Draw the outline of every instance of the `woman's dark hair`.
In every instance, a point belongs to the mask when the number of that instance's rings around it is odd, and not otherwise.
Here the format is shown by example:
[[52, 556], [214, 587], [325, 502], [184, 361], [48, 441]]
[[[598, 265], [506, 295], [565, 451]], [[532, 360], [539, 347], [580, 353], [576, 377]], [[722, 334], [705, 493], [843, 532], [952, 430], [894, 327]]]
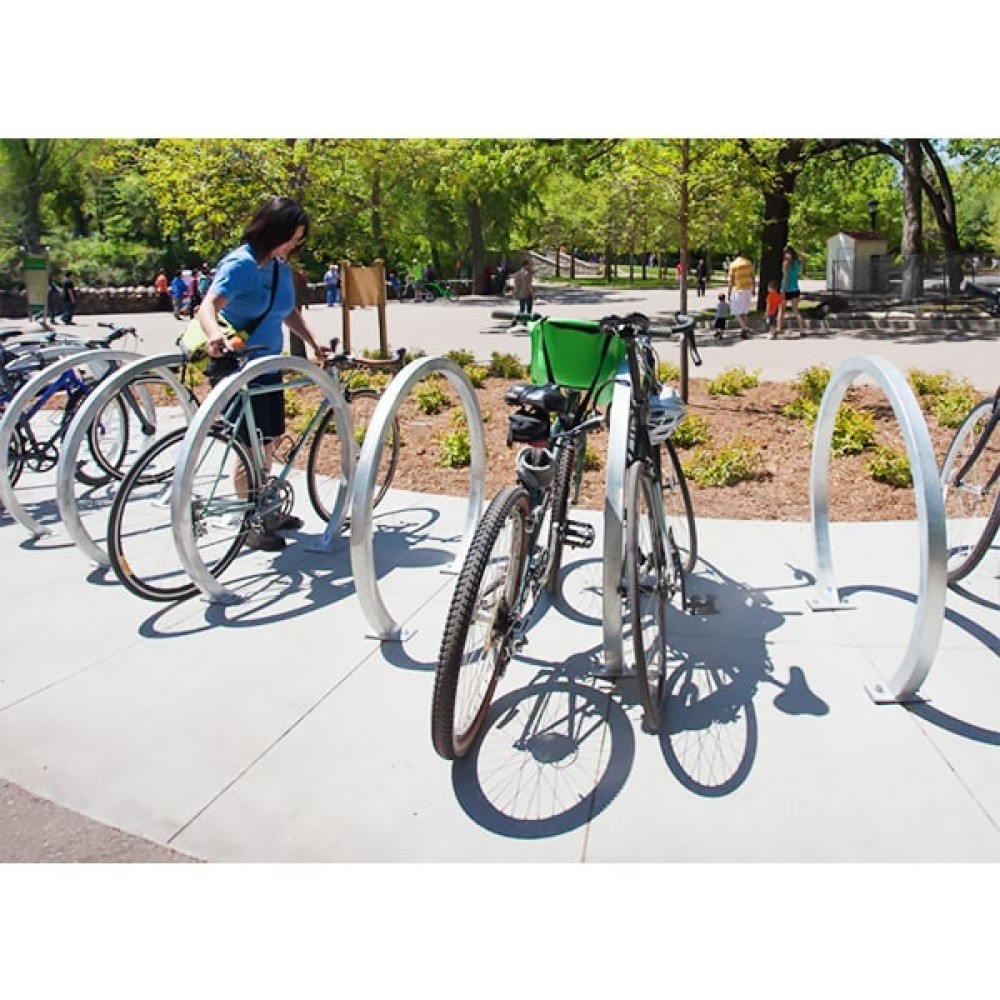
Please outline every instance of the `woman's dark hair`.
[[798, 255], [794, 248], [789, 244], [783, 248], [783, 254], [790, 254], [793, 259], [797, 259]]
[[243, 241], [249, 244], [257, 261], [263, 261], [273, 249], [291, 239], [299, 226], [303, 227], [303, 240], [309, 235], [309, 216], [296, 201], [287, 197], [271, 196], [265, 201], [244, 230]]

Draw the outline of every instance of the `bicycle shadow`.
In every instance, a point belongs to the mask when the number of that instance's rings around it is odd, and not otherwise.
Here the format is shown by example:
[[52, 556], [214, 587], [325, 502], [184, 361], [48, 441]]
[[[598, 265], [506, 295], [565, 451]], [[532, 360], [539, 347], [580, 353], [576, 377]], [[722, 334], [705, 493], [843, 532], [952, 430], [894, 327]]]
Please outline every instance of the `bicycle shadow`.
[[756, 704], [763, 691], [777, 689], [771, 704], [784, 714], [822, 717], [830, 713], [829, 705], [811, 689], [803, 665], [790, 665], [786, 679], [778, 676], [770, 656], [766, 637], [784, 623], [789, 613], [775, 610], [773, 594], [813, 587], [813, 576], [786, 563], [793, 582], [774, 586], [753, 586], [727, 575], [716, 565], [701, 558], [688, 587], [719, 608], [725, 619], [728, 641], [704, 633], [714, 615], [688, 615], [687, 627], [667, 621], [671, 670], [665, 688], [658, 744], [669, 772], [688, 790], [703, 797], [721, 797], [736, 791], [751, 774], [761, 734]]
[[[189, 600], [203, 600], [204, 611], [197, 621], [177, 620], [166, 629], [162, 623], [177, 616], [170, 613], [180, 602], [175, 602], [139, 623], [139, 634], [148, 638], [169, 638], [195, 634], [215, 627], [248, 628], [287, 622], [321, 610], [356, 595], [347, 534], [337, 537], [327, 551], [317, 552], [303, 535], [289, 535], [297, 541], [273, 556], [244, 552], [222, 578], [225, 588], [237, 598], [233, 603], [205, 602], [199, 595]], [[373, 519], [376, 578], [382, 578], [391, 570], [427, 568], [451, 561], [454, 551], [427, 547], [427, 543], [458, 541], [435, 536], [431, 530], [441, 515], [431, 507], [408, 507], [387, 511]]]
[[596, 650], [575, 654], [557, 669], [522, 656], [511, 662], [512, 669], [523, 663], [535, 664], [537, 672], [527, 685], [503, 694], [491, 707], [482, 733], [470, 753], [452, 765], [452, 782], [457, 801], [468, 816], [481, 827], [504, 837], [527, 840], [558, 836], [586, 825], [609, 806], [624, 786], [634, 761], [635, 737], [627, 714], [611, 695], [584, 681], [592, 674]]

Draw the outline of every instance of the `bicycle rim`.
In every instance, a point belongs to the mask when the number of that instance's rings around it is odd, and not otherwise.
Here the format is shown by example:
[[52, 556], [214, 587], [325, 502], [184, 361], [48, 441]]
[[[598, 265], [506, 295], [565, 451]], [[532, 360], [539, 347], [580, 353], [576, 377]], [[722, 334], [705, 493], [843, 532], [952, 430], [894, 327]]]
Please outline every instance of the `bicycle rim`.
[[117, 396], [109, 400], [96, 416], [87, 431], [87, 446], [84, 458], [78, 461], [75, 475], [80, 482], [90, 486], [102, 486], [113, 478], [118, 479], [124, 478], [121, 470], [128, 446], [129, 434], [129, 420], [123, 401]]
[[527, 491], [511, 485], [496, 495], [480, 522], [455, 587], [440, 648], [432, 699], [431, 726], [433, 747], [442, 758], [451, 760], [465, 756], [483, 727], [496, 685], [511, 655], [511, 634], [526, 556], [527, 523], [530, 513]]
[[668, 596], [670, 570], [667, 564], [662, 526], [656, 507], [658, 501], [649, 474], [641, 462], [636, 462], [629, 468], [626, 478], [626, 587], [628, 594], [627, 609], [634, 652], [636, 678], [647, 729], [656, 733], [660, 725], [661, 704], [667, 664], [666, 630], [666, 607]]
[[947, 578], [949, 583], [955, 583], [969, 575], [984, 557], [991, 545], [1000, 521], [1000, 494], [995, 483], [989, 488], [989, 479], [1000, 464], [1000, 432], [994, 425], [981, 452], [960, 481], [956, 479], [988, 427], [993, 403], [985, 400], [971, 412], [954, 436], [942, 465], [941, 476], [947, 535]]
[[673, 533], [675, 542], [681, 553], [681, 564], [684, 571], [689, 573], [693, 571], [697, 561], [697, 537], [695, 516], [688, 486], [676, 450], [669, 440], [664, 443], [661, 452], [661, 486], [664, 512]]

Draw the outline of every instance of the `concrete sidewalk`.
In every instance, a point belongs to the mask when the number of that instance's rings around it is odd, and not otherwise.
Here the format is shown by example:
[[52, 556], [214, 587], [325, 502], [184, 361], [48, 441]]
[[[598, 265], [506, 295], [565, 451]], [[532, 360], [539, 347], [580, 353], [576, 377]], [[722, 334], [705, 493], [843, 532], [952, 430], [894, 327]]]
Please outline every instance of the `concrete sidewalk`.
[[[464, 500], [392, 491], [376, 517], [375, 552], [383, 600], [411, 634], [400, 643], [369, 639], [351, 577], [346, 539], [325, 556], [307, 548], [323, 526], [312, 516], [298, 541], [276, 556], [246, 552], [224, 578], [244, 599], [234, 606], [147, 604], [136, 599], [57, 536], [31, 543], [17, 524], [0, 522], [7, 635], [0, 673], [0, 778], [48, 802], [36, 803], [9, 786], [0, 802], [0, 860], [421, 861], [1000, 861], [1000, 787], [995, 780], [1000, 750], [1000, 553], [995, 549], [961, 592], [949, 592], [947, 621], [922, 705], [877, 706], [864, 688], [893, 674], [912, 629], [917, 575], [917, 527], [911, 522], [833, 525], [837, 580], [853, 611], [811, 612], [812, 539], [809, 524], [700, 520], [700, 560], [691, 589], [714, 599], [719, 613], [668, 618], [678, 668], [668, 694], [668, 726], [656, 737], [645, 732], [630, 681], [611, 682], [600, 669], [599, 548], [569, 552], [559, 599], [543, 607], [527, 646], [506, 672], [483, 739], [469, 758], [453, 766], [434, 755], [428, 731], [433, 670], [454, 577], [446, 572], [464, 523]], [[49, 812], [52, 822], [24, 829], [32, 808]]]

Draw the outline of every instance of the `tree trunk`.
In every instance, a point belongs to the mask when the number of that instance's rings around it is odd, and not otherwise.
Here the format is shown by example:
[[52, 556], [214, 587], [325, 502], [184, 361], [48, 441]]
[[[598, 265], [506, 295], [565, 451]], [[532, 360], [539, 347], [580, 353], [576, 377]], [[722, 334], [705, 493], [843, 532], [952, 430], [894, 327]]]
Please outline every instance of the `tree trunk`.
[[780, 177], [774, 189], [764, 193], [764, 223], [757, 297], [757, 308], [763, 312], [765, 306], [768, 282], [777, 281], [780, 287], [783, 251], [788, 242], [790, 205], [790, 196], [794, 188], [794, 177], [786, 174]]
[[486, 251], [483, 238], [481, 208], [477, 201], [468, 201], [467, 206], [467, 215], [469, 230], [472, 266], [473, 290], [475, 294], [490, 294], [486, 276]]
[[922, 152], [919, 140], [906, 139], [904, 143], [903, 172], [903, 226], [902, 249], [904, 264], [902, 295], [903, 301], [914, 301], [921, 295], [923, 288], [922, 184], [921, 180], [922, 166]]

